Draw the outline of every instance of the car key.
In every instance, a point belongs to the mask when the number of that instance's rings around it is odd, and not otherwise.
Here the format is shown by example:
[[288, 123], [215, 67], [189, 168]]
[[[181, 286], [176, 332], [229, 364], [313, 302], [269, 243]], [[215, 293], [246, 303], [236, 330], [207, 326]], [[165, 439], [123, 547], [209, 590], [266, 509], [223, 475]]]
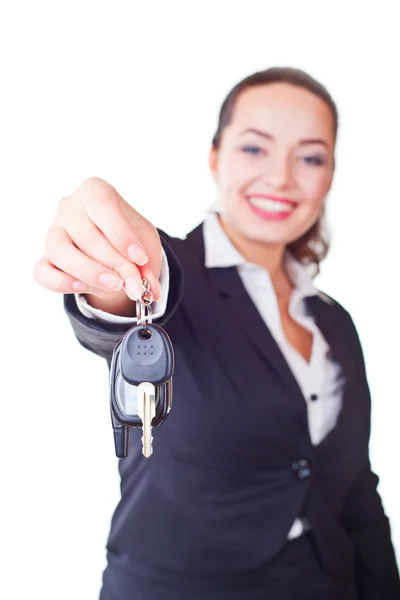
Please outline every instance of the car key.
[[142, 429], [143, 433], [142, 440], [142, 452], [145, 457], [149, 457], [153, 452], [152, 443], [153, 439], [151, 434], [152, 426], [152, 421], [156, 413], [156, 408], [155, 387], [152, 383], [144, 382], [139, 384], [138, 389], [138, 414], [142, 422]]
[[110, 395], [112, 423], [113, 421], [116, 453], [119, 458], [127, 456], [128, 450], [129, 427], [141, 427], [143, 431], [143, 453], [146, 457], [151, 455], [151, 427], [159, 426], [169, 413], [172, 403], [172, 376], [174, 368], [174, 355], [172, 345], [168, 335], [161, 327], [154, 324], [148, 324], [145, 331], [141, 325], [137, 325], [131, 328], [115, 348], [112, 361], [110, 379], [111, 386]]
[[[152, 453], [152, 440], [151, 429], [160, 425], [168, 415], [172, 404], [172, 377], [174, 369], [174, 353], [170, 338], [163, 328], [151, 322], [151, 295], [146, 280], [144, 280], [142, 299], [137, 304], [138, 324], [133, 326], [114, 348], [110, 371], [110, 404], [116, 454], [120, 458], [128, 456], [129, 434], [129, 427], [141, 427], [143, 431], [142, 443], [144, 456], [149, 457]], [[147, 310], [147, 322], [143, 305]]]

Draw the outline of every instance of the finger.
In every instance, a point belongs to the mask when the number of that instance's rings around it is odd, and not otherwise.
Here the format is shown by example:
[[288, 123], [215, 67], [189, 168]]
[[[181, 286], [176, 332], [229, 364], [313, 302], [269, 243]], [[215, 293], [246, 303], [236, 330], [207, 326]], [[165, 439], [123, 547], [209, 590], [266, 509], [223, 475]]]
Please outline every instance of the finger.
[[73, 277], [62, 271], [50, 263], [46, 256], [43, 256], [36, 264], [33, 271], [33, 276], [36, 282], [46, 289], [54, 292], [66, 294], [75, 293], [90, 293], [91, 288], [85, 283], [74, 279]]
[[88, 193], [82, 194], [82, 206], [90, 218], [115, 248], [124, 256], [138, 265], [142, 266], [147, 263], [149, 257], [146, 252], [137, 235], [133, 230], [121, 209], [119, 199], [122, 199], [116, 190], [100, 181], [96, 180], [90, 184], [94, 189], [88, 190]]
[[120, 291], [123, 285], [123, 280], [113, 271], [105, 266], [83, 254], [79, 249], [74, 246], [66, 231], [54, 222], [48, 231], [45, 244], [45, 254], [52, 264], [71, 276], [75, 279], [81, 281], [97, 288], [109, 291]]
[[[142, 275], [137, 266], [120, 254], [85, 213], [80, 219], [73, 218], [67, 219], [64, 225], [68, 235], [78, 249], [82, 251], [88, 257], [116, 272], [124, 282], [124, 288], [127, 294], [131, 299], [135, 300], [139, 298], [142, 292]], [[154, 276], [148, 268], [149, 276], [152, 282], [153, 289], [157, 289], [154, 299], [157, 300], [159, 296]]]

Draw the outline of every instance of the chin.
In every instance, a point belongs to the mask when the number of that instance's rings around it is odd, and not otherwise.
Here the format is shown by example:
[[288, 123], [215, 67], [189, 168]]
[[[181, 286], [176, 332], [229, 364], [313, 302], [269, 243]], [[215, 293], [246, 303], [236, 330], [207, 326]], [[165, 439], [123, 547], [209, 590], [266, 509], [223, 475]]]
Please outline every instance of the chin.
[[304, 235], [315, 223], [319, 217], [319, 211], [310, 211], [308, 207], [298, 207], [289, 213], [269, 213], [265, 211], [256, 210], [250, 206], [247, 200], [226, 208], [221, 214], [226, 223], [240, 235], [249, 240], [270, 245], [287, 245], [295, 241]]
[[273, 213], [269, 214], [260, 214], [255, 211], [249, 211], [248, 206], [245, 212], [241, 211], [241, 218], [237, 218], [237, 225], [239, 229], [247, 238], [261, 241], [267, 244], [289, 244], [300, 238], [313, 227], [319, 217], [319, 213], [305, 214], [300, 207], [288, 214]]
[[286, 245], [291, 243], [303, 235], [303, 229], [291, 227], [287, 224], [277, 223], [254, 222], [253, 220], [243, 219], [234, 223], [235, 228], [244, 238], [254, 241], [264, 243], [270, 245]]

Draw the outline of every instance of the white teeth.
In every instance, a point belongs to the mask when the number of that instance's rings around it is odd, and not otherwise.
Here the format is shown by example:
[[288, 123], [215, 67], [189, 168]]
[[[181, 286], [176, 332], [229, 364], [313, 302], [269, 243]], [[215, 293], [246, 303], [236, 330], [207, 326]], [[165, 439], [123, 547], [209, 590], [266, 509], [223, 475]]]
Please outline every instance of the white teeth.
[[295, 206], [290, 204], [273, 200], [253, 197], [249, 197], [249, 201], [252, 205], [268, 212], [273, 212], [277, 213], [282, 212], [290, 212], [294, 210]]

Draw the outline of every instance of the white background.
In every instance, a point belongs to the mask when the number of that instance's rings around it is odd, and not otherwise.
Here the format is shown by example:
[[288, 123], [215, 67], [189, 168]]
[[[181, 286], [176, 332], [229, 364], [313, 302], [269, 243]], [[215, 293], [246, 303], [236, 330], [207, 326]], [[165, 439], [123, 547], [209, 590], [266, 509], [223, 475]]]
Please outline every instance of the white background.
[[108, 373], [105, 361], [83, 349], [75, 339], [62, 306], [62, 298], [37, 286], [30, 272], [42, 253], [45, 234], [60, 198], [72, 192], [85, 178], [96, 175], [110, 181], [130, 203], [170, 234], [182, 236], [202, 220], [206, 208], [216, 197], [206, 161], [221, 101], [238, 80], [254, 71], [278, 64], [303, 68], [322, 81], [338, 103], [341, 123], [337, 155], [337, 173], [328, 203], [333, 245], [318, 282], [322, 289], [337, 298], [352, 314], [363, 342], [373, 400], [372, 463], [381, 477], [380, 490], [391, 522], [397, 553], [400, 558], [399, 417], [399, 357], [398, 264], [400, 97], [398, 90], [398, 59], [400, 52], [394, 2], [289, 2], [285, 1], [135, 2], [4, 2], [0, 13], [1, 101], [0, 123], [1, 223], [1, 365], [2, 393], [1, 464], [0, 597], [10, 600], [23, 598], [96, 600], [106, 559], [104, 549], [112, 512], [120, 495], [108, 404]]

